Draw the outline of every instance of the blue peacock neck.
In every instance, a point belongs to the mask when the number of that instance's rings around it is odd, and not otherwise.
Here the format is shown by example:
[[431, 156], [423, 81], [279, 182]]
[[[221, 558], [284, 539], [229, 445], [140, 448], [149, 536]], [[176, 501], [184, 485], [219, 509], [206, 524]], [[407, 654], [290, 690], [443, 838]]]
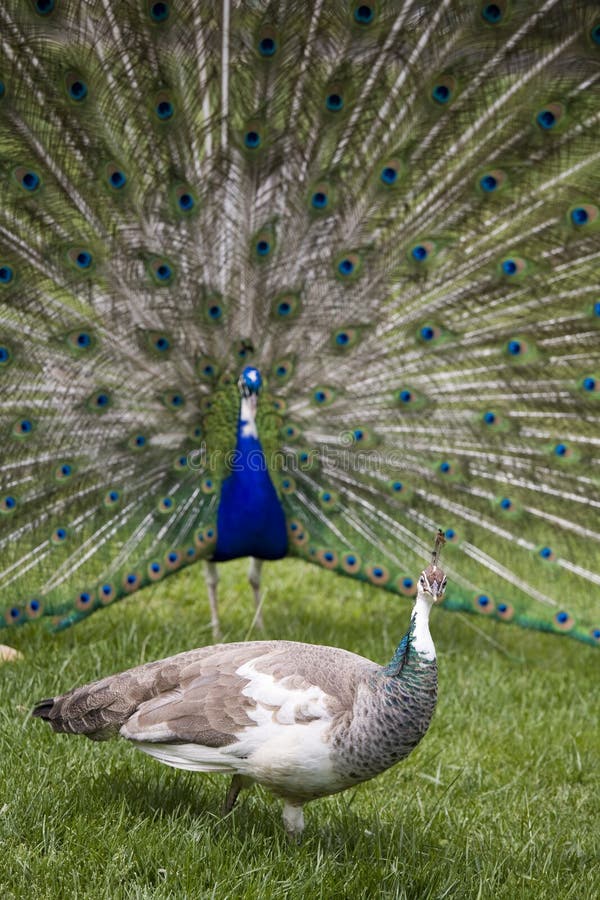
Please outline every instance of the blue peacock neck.
[[217, 516], [217, 540], [213, 561], [222, 561], [247, 556], [271, 560], [284, 557], [287, 551], [288, 541], [285, 516], [270, 475], [258, 433], [256, 416], [259, 399], [260, 375], [257, 369], [247, 368], [241, 378], [242, 392], [237, 428], [236, 443], [231, 472], [223, 482]]

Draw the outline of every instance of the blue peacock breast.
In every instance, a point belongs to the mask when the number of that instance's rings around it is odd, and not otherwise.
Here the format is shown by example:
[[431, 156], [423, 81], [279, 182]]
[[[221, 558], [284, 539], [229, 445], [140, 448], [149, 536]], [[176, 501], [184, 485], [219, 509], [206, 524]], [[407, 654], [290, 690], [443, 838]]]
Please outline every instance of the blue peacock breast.
[[244, 402], [242, 406], [238, 423], [236, 446], [230, 473], [222, 482], [217, 518], [217, 541], [213, 561], [223, 561], [248, 556], [269, 560], [282, 558], [287, 554], [288, 540], [285, 515], [269, 473], [264, 453], [253, 422], [244, 419]]

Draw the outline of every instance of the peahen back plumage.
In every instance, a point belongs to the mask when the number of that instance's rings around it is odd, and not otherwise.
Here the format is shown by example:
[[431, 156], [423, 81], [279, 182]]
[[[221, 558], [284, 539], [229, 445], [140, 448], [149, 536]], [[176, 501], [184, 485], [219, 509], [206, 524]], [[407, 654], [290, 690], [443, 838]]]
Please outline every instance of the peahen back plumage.
[[0, 354], [2, 454], [0, 595], [6, 625], [50, 614], [66, 625], [197, 559], [294, 556], [409, 596], [435, 526], [444, 525], [449, 588], [445, 605], [600, 643], [600, 405], [600, 14], [595, 1], [379, 0], [367, 3], [285, 0], [159, 2], [94, 0], [9, 0], [0, 7]]

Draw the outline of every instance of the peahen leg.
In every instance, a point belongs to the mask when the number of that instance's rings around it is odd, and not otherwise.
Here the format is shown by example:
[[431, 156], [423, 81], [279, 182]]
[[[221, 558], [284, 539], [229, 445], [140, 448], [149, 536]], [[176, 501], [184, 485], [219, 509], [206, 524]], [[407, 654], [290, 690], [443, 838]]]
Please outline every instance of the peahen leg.
[[205, 563], [205, 578], [208, 591], [211, 614], [211, 621], [213, 640], [218, 641], [221, 637], [221, 632], [218, 611], [217, 589], [219, 578], [216, 564], [207, 560]]
[[245, 777], [239, 774], [235, 774], [232, 778], [223, 807], [223, 815], [226, 815], [231, 812], [234, 807], [241, 790], [249, 786], [253, 783], [251, 779]]
[[289, 839], [296, 843], [300, 843], [304, 827], [304, 818], [302, 805], [295, 805], [285, 802], [283, 809], [283, 822], [286, 833]]
[[260, 630], [264, 629], [261, 606], [261, 600], [260, 583], [263, 560], [251, 556], [248, 573], [248, 580], [253, 590], [256, 610], [254, 620], [256, 625]]

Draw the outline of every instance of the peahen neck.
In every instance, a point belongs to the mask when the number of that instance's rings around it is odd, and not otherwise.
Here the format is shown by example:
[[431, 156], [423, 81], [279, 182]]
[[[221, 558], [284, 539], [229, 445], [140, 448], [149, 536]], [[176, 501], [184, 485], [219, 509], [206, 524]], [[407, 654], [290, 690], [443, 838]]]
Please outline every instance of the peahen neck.
[[384, 669], [384, 673], [393, 677], [400, 675], [407, 666], [415, 664], [434, 663], [436, 659], [435, 647], [429, 629], [429, 619], [432, 603], [426, 594], [419, 589], [411, 615], [410, 626], [397, 648], [391, 661]]
[[288, 542], [285, 515], [270, 476], [267, 463], [259, 438], [256, 419], [258, 396], [254, 393], [241, 398], [237, 429], [236, 445], [232, 460], [231, 473], [223, 482], [217, 518], [217, 541], [213, 560], [222, 561], [247, 556], [252, 556], [263, 559], [279, 559], [286, 555]]

